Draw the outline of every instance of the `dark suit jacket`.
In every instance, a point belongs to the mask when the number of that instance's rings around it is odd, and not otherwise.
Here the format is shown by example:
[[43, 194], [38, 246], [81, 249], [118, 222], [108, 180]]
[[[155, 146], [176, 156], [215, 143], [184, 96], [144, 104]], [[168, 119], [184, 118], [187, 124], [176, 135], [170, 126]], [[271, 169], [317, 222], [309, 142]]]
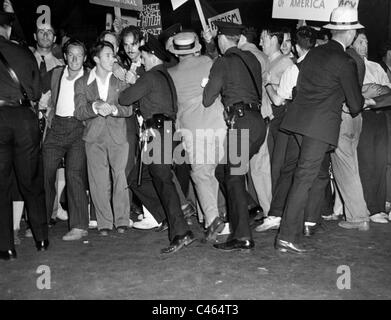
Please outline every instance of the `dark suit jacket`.
[[353, 116], [357, 115], [361, 110], [364, 104], [364, 99], [362, 96], [358, 78], [357, 67], [354, 60], [345, 52], [341, 44], [332, 40], [326, 44], [313, 49], [308, 54], [306, 58], [301, 65], [297, 85], [297, 95], [294, 101], [289, 107], [280, 129], [307, 136], [327, 143], [333, 146], [337, 146], [340, 129], [342, 106], [345, 101]]
[[98, 88], [96, 80], [92, 81], [89, 85], [87, 83], [89, 78], [90, 72], [87, 72], [84, 76], [75, 82], [75, 109], [74, 116], [78, 119], [86, 122], [86, 128], [84, 133], [83, 140], [90, 143], [97, 141], [104, 128], [107, 128], [110, 135], [116, 144], [122, 144], [127, 142], [126, 131], [126, 125], [125, 118], [132, 115], [132, 106], [121, 106], [118, 102], [119, 93], [127, 87], [127, 85], [119, 80], [113, 75], [110, 77], [110, 85], [108, 94], [107, 103], [116, 105], [118, 109], [118, 115], [103, 117], [94, 113], [92, 106], [93, 103], [100, 99]]

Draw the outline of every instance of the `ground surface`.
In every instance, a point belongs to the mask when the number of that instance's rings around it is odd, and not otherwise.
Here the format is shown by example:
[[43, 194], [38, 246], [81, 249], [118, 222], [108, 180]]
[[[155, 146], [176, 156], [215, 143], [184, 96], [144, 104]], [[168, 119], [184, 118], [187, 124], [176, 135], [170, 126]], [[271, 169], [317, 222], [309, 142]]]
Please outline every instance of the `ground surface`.
[[[7, 262], [0, 261], [0, 299], [139, 299], [143, 300], [168, 299], [193, 300], [216, 299], [220, 300], [239, 299], [253, 300], [264, 299], [391, 299], [391, 225], [371, 225], [370, 231], [364, 232], [345, 230], [338, 227], [337, 222], [326, 222], [327, 232], [305, 241], [307, 245], [317, 248], [315, 252], [304, 256], [277, 253], [273, 248], [275, 231], [261, 234], [253, 233], [257, 248], [251, 253], [229, 253], [217, 251], [210, 245], [199, 241], [168, 258], [162, 259], [159, 255], [160, 249], [168, 244], [167, 233], [146, 232], [131, 230], [126, 234], [121, 235], [114, 232], [108, 237], [102, 237], [94, 230], [89, 232], [88, 242], [65, 242], [60, 239], [67, 230], [67, 223], [61, 222], [50, 230], [50, 251], [37, 254], [31, 238], [22, 238], [22, 244], [17, 247], [18, 257], [15, 261]], [[37, 279], [41, 276], [37, 272], [38, 267], [44, 265], [50, 268], [51, 290], [38, 290]], [[339, 290], [337, 286], [338, 277], [348, 275], [345, 268], [344, 273], [338, 274], [338, 266], [350, 266], [351, 276], [351, 290]], [[196, 221], [192, 228], [198, 237], [203, 237]], [[339, 282], [347, 285], [346, 278]]]

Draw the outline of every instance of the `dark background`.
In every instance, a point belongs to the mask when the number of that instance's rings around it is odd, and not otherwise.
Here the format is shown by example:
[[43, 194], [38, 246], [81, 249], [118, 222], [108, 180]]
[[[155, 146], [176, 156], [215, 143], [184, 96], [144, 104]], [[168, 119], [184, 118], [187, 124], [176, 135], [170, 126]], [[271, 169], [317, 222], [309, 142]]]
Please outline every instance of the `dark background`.
[[[27, 41], [32, 45], [33, 41], [32, 36], [37, 18], [36, 9], [39, 5], [49, 5], [52, 12], [52, 23], [58, 29], [62, 28], [70, 34], [75, 35], [90, 44], [105, 27], [105, 17], [108, 12], [114, 13], [112, 8], [90, 4], [88, 0], [12, 0], [13, 5], [22, 26]], [[239, 7], [243, 24], [256, 27], [259, 31], [264, 25], [275, 24], [284, 24], [294, 28], [297, 22], [296, 20], [280, 20], [272, 19], [272, 0], [202, 0], [206, 18]], [[390, 30], [391, 0], [360, 0], [359, 7], [359, 18], [361, 23], [366, 26], [369, 42], [369, 55], [372, 60], [377, 59], [378, 51], [382, 43], [390, 37]], [[195, 5], [193, 0], [190, 0], [174, 12], [170, 0], [144, 0], [144, 2], [159, 2], [161, 8], [163, 29], [175, 23], [180, 22], [184, 28], [192, 28], [199, 31], [201, 27]], [[123, 15], [135, 16], [135, 12], [122, 10]]]

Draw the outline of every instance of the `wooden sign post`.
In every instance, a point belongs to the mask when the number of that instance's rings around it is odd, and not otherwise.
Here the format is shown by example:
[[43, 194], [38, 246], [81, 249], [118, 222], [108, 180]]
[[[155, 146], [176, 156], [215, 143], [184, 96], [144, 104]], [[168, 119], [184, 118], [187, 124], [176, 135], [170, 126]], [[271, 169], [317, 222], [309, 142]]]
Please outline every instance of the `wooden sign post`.
[[200, 18], [201, 23], [203, 28], [203, 30], [205, 33], [208, 29], [208, 25], [207, 25], [205, 17], [199, 0], [194, 0], [197, 8], [198, 14]]
[[116, 19], [117, 18], [121, 18], [121, 8], [119, 7], [114, 7], [114, 11]]

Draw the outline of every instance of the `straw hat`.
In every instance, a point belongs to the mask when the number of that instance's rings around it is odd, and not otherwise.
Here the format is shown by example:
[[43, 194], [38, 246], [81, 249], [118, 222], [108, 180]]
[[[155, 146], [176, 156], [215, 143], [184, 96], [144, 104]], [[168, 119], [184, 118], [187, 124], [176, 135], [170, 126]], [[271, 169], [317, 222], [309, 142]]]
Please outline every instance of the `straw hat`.
[[335, 8], [331, 14], [330, 23], [324, 26], [324, 28], [335, 30], [345, 30], [360, 29], [365, 27], [359, 23], [358, 18], [358, 11], [349, 5], [345, 6], [342, 6]]
[[181, 32], [174, 36], [172, 42], [169, 46], [168, 50], [172, 53], [178, 55], [183, 55], [192, 54], [200, 51], [201, 50], [201, 46], [195, 33], [191, 32]]

